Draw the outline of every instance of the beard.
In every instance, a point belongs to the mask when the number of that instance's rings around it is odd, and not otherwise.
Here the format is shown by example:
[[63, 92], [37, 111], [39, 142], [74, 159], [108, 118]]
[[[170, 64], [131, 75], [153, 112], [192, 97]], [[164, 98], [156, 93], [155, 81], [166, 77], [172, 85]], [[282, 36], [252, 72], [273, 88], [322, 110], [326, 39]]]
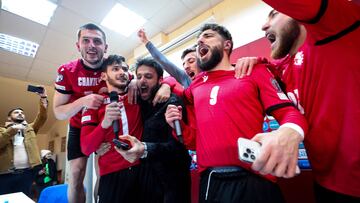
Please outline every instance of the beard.
[[13, 122], [16, 123], [21, 123], [25, 120], [24, 119], [20, 119], [17, 118], [13, 119]]
[[200, 58], [197, 58], [197, 64], [199, 68], [203, 71], [208, 71], [216, 67], [221, 61], [223, 57], [223, 53], [220, 48], [216, 47], [215, 47], [211, 50], [211, 54], [208, 60], [206, 62], [205, 60], [203, 61], [202, 62]]
[[126, 87], [127, 88], [129, 81], [127, 78], [123, 77], [122, 78], [122, 82], [125, 82], [121, 84], [118, 84], [117, 80], [115, 79], [111, 79], [113, 78], [108, 77], [108, 81], [109, 85], [110, 85], [119, 89], [123, 91], [125, 91]]
[[300, 25], [295, 20], [291, 19], [287, 24], [282, 31], [280, 36], [278, 37], [279, 39], [279, 43], [277, 47], [271, 53], [271, 57], [275, 59], [279, 59], [284, 57], [289, 53], [295, 42], [299, 36], [300, 32]]

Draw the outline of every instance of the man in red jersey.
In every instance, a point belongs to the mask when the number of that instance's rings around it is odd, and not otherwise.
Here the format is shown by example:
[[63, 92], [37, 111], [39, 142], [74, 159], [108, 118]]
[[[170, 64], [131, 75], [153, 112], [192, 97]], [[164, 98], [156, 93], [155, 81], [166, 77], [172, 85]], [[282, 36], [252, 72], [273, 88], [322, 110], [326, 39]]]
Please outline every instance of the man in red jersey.
[[86, 167], [87, 157], [81, 153], [80, 142], [80, 126], [81, 111], [84, 107], [92, 109], [96, 109], [103, 103], [103, 96], [99, 95], [99, 91], [102, 86], [100, 82], [101, 66], [103, 61], [103, 57], [107, 50], [106, 37], [104, 32], [97, 26], [90, 23], [80, 27], [78, 31], [78, 40], [76, 44], [78, 50], [81, 54], [82, 58], [63, 65], [59, 67], [55, 85], [55, 90], [53, 107], [56, 118], [62, 120], [70, 118], [68, 138], [67, 152], [70, 168], [70, 172], [68, 192], [68, 198], [70, 203], [81, 203], [85, 202], [85, 196], [83, 182]]
[[[214, 24], [206, 24], [200, 30], [197, 52], [198, 57], [197, 61], [199, 66], [204, 72], [200, 73], [184, 93], [186, 99], [190, 104], [194, 104], [198, 131], [196, 139], [197, 158], [201, 174], [200, 187], [200, 202], [214, 201], [227, 202], [284, 202], [281, 193], [277, 185], [273, 183], [274, 176], [261, 177], [251, 170], [251, 164], [242, 162], [238, 159], [237, 138], [242, 137], [262, 142], [262, 151], [252, 167], [261, 167], [260, 174], [271, 174], [282, 177], [291, 177], [295, 175], [297, 159], [298, 143], [302, 140], [306, 126], [305, 120], [301, 115], [292, 105], [264, 65], [258, 65], [251, 76], [238, 80], [234, 76], [234, 70], [229, 61], [229, 56], [232, 50], [232, 36], [224, 27]], [[261, 135], [263, 119], [265, 112], [274, 116], [282, 126], [276, 131]], [[172, 108], [174, 120], [182, 117], [177, 108]]]
[[[114, 102], [110, 103], [110, 99], [108, 94], [103, 94], [104, 98], [103, 104], [97, 109], [88, 109], [84, 111], [81, 120], [82, 124], [81, 133], [81, 147], [82, 151], [85, 155], [89, 155], [97, 150], [102, 142], [111, 142], [115, 136], [112, 125], [113, 121], [119, 122], [119, 134], [132, 135], [140, 139], [143, 129], [142, 125], [139, 105], [133, 104], [129, 104], [126, 93], [126, 89], [129, 82], [129, 76], [128, 67], [121, 56], [115, 55], [111, 55], [104, 61], [103, 68], [101, 75], [102, 79], [107, 83], [108, 92], [115, 91], [119, 94], [119, 102]], [[99, 185], [99, 202], [137, 202], [138, 192], [138, 167], [139, 161], [131, 163], [126, 160], [114, 149], [113, 143], [112, 146], [108, 152], [99, 157], [100, 182]]]
[[[263, 0], [278, 11], [272, 11], [263, 27], [267, 37], [271, 43], [272, 57], [276, 59], [286, 57], [282, 60], [274, 62], [279, 65], [280, 71], [284, 73], [285, 84], [288, 85], [289, 77], [297, 79], [297, 88], [289, 87], [292, 94], [299, 100], [305, 116], [310, 125], [309, 131], [305, 139], [305, 144], [310, 162], [315, 176], [315, 195], [318, 202], [360, 202], [360, 131], [354, 128], [360, 119], [360, 108], [358, 104], [360, 99], [359, 83], [360, 79], [360, 62], [358, 58], [360, 51], [360, 6], [355, 2], [344, 0], [334, 0], [330, 1], [322, 0]], [[287, 35], [281, 36], [287, 28], [290, 33], [297, 34], [294, 38], [289, 40]], [[284, 40], [287, 40], [287, 50], [281, 51]], [[297, 20], [303, 24], [297, 27], [293, 19]], [[292, 90], [298, 90], [298, 94]]]

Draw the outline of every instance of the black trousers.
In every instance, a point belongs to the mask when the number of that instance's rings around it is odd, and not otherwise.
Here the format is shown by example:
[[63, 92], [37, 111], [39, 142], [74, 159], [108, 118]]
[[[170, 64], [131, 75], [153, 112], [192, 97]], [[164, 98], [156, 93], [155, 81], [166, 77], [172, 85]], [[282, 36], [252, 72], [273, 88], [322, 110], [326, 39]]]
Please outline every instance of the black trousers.
[[360, 203], [360, 197], [355, 197], [339, 193], [335, 192], [336, 191], [329, 190], [323, 187], [316, 183], [314, 183], [314, 188], [315, 198], [317, 203]]
[[115, 172], [101, 176], [99, 184], [99, 188], [98, 192], [99, 198], [99, 203], [135, 203], [139, 202], [139, 187], [138, 180], [139, 166], [133, 166], [133, 167], [125, 169]]
[[159, 171], [160, 166], [156, 165], [150, 161], [143, 161], [140, 165], [140, 170], [139, 177], [141, 196], [141, 203], [191, 203], [191, 185], [190, 172], [187, 166], [184, 170], [178, 169], [164, 169]]
[[200, 188], [199, 203], [260, 203], [281, 203], [285, 202], [283, 198], [282, 194], [278, 185], [259, 176], [251, 173], [243, 169], [231, 172], [215, 172], [209, 169], [201, 174], [200, 184]]
[[35, 178], [34, 170], [30, 168], [27, 169], [17, 170], [13, 173], [5, 174], [0, 175], [0, 195], [11, 193], [19, 192], [23, 192], [26, 195], [31, 198], [31, 186]]

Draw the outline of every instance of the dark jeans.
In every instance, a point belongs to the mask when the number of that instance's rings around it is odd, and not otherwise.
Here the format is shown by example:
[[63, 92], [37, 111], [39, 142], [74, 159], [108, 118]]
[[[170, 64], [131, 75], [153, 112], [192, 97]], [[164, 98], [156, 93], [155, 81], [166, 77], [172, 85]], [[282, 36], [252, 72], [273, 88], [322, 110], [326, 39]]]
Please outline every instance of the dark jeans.
[[22, 192], [29, 197], [31, 197], [31, 186], [33, 182], [35, 177], [34, 170], [29, 168], [27, 169], [16, 170], [14, 173], [4, 174], [0, 175], [0, 195], [11, 193], [20, 192]]
[[356, 197], [343, 194], [335, 192], [336, 191], [329, 190], [323, 187], [316, 183], [314, 183], [314, 188], [315, 198], [317, 203], [360, 203], [360, 197]]

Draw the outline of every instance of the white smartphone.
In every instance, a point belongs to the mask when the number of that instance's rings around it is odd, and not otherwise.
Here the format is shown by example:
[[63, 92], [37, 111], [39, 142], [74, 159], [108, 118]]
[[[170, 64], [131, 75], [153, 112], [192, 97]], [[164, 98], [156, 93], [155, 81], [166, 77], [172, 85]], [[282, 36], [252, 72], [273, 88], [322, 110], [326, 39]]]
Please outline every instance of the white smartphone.
[[[245, 162], [252, 163], [255, 161], [259, 154], [261, 149], [261, 144], [255, 141], [243, 138], [238, 138], [238, 150], [239, 158], [240, 160]], [[297, 165], [295, 173], [296, 175], [300, 174], [300, 169]]]
[[243, 161], [250, 163], [253, 163], [258, 156], [260, 151], [261, 146], [260, 143], [247, 139], [243, 138], [239, 138], [238, 141], [238, 150], [239, 158], [242, 162]]

